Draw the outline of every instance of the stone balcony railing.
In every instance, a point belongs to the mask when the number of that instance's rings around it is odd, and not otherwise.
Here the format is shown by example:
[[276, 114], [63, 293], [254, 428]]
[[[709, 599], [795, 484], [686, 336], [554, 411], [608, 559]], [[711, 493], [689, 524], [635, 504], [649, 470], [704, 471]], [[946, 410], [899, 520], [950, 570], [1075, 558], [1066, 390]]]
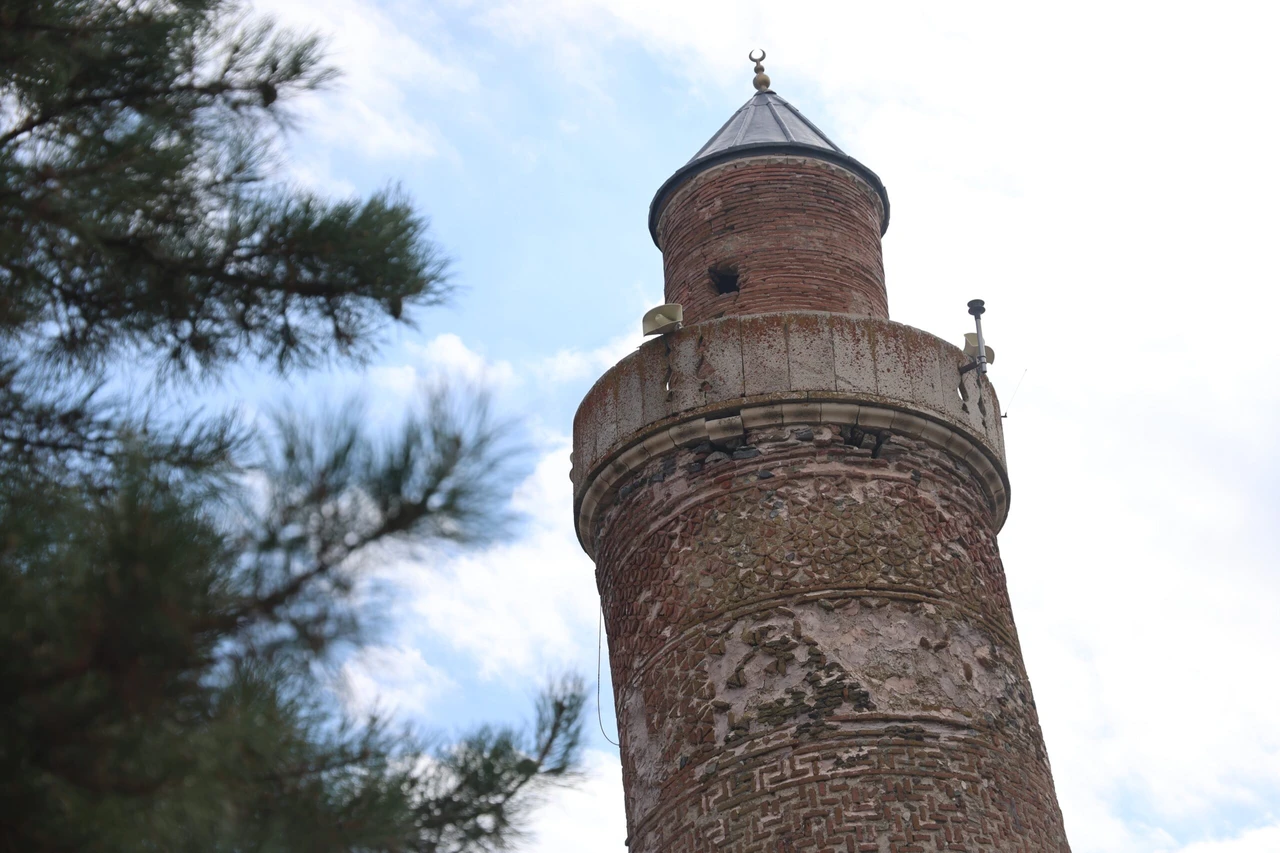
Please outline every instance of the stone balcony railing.
[[956, 346], [912, 327], [879, 319], [818, 312], [784, 312], [705, 321], [649, 341], [605, 373], [588, 393], [575, 415], [572, 472], [579, 539], [589, 554], [594, 554], [593, 532], [596, 510], [614, 485], [649, 459], [681, 446], [742, 436], [744, 430], [789, 423], [826, 423], [902, 433], [935, 444], [968, 464], [982, 483], [998, 530], [1007, 515], [1009, 490], [998, 401], [988, 380], [975, 370], [960, 373], [969, 360]]

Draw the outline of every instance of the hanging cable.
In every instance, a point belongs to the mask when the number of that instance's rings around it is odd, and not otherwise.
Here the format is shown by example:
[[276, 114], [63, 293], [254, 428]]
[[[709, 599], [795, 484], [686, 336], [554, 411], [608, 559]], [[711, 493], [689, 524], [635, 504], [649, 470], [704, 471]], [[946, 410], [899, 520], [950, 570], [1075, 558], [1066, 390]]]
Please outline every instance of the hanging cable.
[[605, 731], [603, 726], [601, 706], [601, 681], [602, 659], [602, 624], [603, 614], [601, 608], [598, 612], [598, 645], [597, 668], [597, 717], [600, 730], [602, 734], [608, 742], [615, 746], [620, 747], [620, 744], [609, 737]]
[[1016, 398], [1017, 394], [1029, 368], [1025, 368], [1023, 373], [1014, 389], [1014, 390], [1008, 402], [1005, 407], [1005, 411], [1001, 416], [1001, 418], [1007, 418], [1013, 399]]

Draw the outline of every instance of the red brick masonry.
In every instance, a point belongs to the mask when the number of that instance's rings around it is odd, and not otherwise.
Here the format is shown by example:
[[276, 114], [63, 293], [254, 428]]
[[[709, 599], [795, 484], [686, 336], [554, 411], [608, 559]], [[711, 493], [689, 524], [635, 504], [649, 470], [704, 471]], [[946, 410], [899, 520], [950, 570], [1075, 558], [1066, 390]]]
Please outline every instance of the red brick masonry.
[[[687, 324], [715, 317], [788, 310], [814, 310], [888, 318], [880, 240], [881, 202], [873, 189], [849, 171], [823, 161], [790, 155], [739, 159], [700, 174], [675, 193], [665, 208], [658, 224], [659, 243], [663, 251], [667, 301], [682, 303]], [[732, 268], [738, 273], [741, 289], [737, 294], [720, 295], [712, 284], [711, 268]]]
[[1067, 843], [1009, 605], [989, 507], [968, 468], [930, 445], [882, 432], [815, 425], [751, 431], [736, 450], [704, 443], [652, 461], [619, 486], [619, 501], [602, 513], [598, 576], [609, 633], [632, 850], [644, 853], [806, 851], [1068, 851]]

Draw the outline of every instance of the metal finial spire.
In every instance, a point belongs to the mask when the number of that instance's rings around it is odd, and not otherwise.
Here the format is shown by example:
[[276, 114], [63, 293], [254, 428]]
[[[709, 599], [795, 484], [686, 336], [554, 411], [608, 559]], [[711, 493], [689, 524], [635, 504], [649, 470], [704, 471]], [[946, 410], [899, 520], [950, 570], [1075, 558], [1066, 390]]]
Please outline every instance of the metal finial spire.
[[[753, 82], [755, 89], [759, 92], [769, 91], [771, 82], [769, 76], [764, 73], [764, 67], [762, 63], [766, 56], [764, 49], [749, 51], [749, 60], [755, 63], [754, 71], [756, 72]], [[759, 56], [755, 56], [758, 52]]]

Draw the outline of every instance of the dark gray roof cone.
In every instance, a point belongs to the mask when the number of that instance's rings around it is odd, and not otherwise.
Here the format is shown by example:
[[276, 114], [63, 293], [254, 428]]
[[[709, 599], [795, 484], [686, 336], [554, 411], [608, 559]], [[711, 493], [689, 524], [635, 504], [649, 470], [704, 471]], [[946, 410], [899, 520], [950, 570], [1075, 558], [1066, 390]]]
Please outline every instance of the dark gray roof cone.
[[788, 102], [769, 89], [758, 92], [736, 112], [687, 164], [675, 172], [659, 189], [650, 206], [649, 228], [656, 245], [658, 219], [666, 202], [680, 185], [702, 171], [733, 159], [763, 154], [798, 154], [835, 163], [862, 177], [880, 196], [884, 211], [881, 234], [887, 230], [889, 218], [889, 201], [884, 185], [874, 172], [844, 152], [819, 129]]

